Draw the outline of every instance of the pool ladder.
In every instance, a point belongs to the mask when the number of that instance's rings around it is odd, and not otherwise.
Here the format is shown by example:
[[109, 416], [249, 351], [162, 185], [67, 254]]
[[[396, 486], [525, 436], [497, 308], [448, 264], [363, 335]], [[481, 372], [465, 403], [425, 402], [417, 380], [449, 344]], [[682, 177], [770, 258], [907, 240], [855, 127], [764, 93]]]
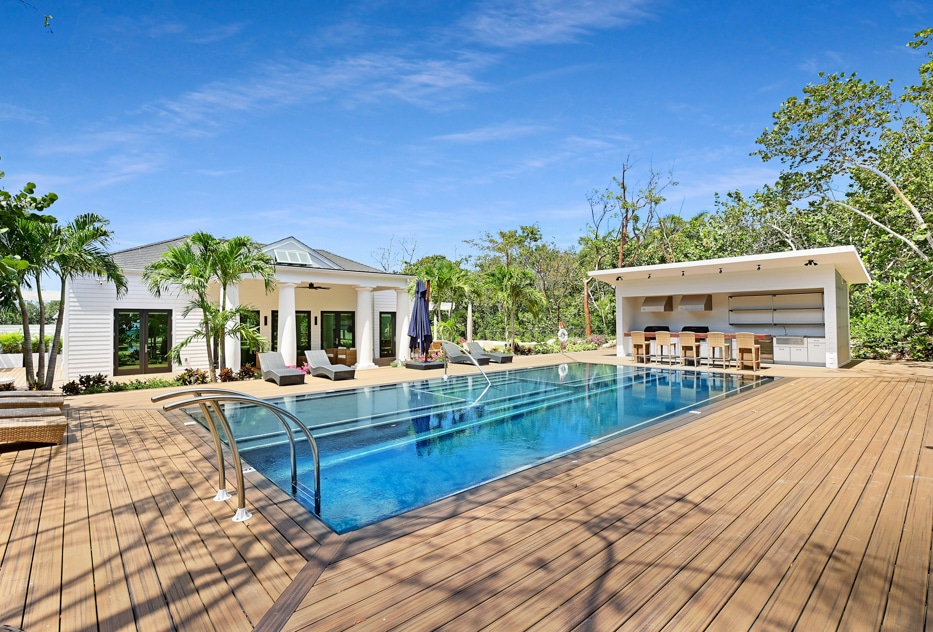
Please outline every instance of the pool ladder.
[[237, 482], [237, 509], [232, 521], [239, 522], [247, 520], [253, 515], [245, 507], [245, 488], [242, 463], [232, 430], [220, 404], [224, 402], [237, 402], [259, 406], [271, 411], [284, 428], [289, 439], [292, 495], [298, 494], [297, 462], [295, 448], [295, 435], [287, 420], [294, 422], [305, 434], [312, 452], [314, 463], [314, 513], [320, 517], [321, 505], [320, 466], [318, 446], [310, 431], [295, 415], [280, 407], [255, 397], [227, 389], [207, 387], [193, 387], [151, 397], [152, 402], [190, 395], [188, 399], [163, 405], [166, 411], [194, 405], [199, 406], [211, 433], [216, 453], [218, 473], [218, 491], [213, 500], [220, 502], [233, 498], [226, 488], [225, 462], [220, 430], [226, 435], [232, 456]]

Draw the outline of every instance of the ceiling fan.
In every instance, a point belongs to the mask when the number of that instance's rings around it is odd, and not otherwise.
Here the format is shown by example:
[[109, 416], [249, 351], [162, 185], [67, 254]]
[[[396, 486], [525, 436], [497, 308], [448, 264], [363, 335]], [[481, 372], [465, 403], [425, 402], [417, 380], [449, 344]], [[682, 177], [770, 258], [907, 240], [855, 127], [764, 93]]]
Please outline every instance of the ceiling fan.
[[332, 288], [318, 285], [315, 285], [314, 282], [310, 282], [305, 286], [300, 286], [305, 289], [316, 290], [329, 290]]

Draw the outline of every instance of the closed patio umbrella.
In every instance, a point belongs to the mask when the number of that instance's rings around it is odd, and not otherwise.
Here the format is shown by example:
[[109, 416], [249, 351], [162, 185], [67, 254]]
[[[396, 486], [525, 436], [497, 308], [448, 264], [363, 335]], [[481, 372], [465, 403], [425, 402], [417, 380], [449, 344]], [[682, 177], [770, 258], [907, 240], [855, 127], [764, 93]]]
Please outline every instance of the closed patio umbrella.
[[410, 350], [418, 349], [422, 357], [426, 354], [433, 340], [428, 305], [427, 288], [423, 280], [418, 279], [416, 283], [414, 301], [408, 334], [410, 338]]

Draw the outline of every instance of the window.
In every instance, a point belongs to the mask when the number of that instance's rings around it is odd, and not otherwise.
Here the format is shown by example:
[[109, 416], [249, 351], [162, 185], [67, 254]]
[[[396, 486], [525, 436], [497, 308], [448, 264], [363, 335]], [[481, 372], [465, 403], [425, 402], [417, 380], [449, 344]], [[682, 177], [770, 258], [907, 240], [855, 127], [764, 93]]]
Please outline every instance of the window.
[[172, 312], [168, 310], [114, 310], [114, 375], [123, 375], [172, 372], [172, 366], [169, 353], [171, 346], [171, 322]]
[[379, 312], [379, 319], [380, 334], [379, 341], [379, 358], [396, 357], [396, 312]]
[[326, 349], [340, 347], [355, 348], [355, 337], [354, 332], [355, 312], [321, 311], [321, 335], [322, 347]]
[[294, 250], [274, 249], [275, 259], [277, 263], [292, 264], [297, 264], [311, 266], [315, 266], [309, 254], [304, 251]]
[[[257, 351], [254, 349], [250, 349], [248, 344], [244, 341], [241, 340], [241, 365], [256, 365], [256, 355]], [[251, 310], [248, 315], [242, 318], [242, 322], [258, 328], [260, 320], [260, 312], [257, 310]]]

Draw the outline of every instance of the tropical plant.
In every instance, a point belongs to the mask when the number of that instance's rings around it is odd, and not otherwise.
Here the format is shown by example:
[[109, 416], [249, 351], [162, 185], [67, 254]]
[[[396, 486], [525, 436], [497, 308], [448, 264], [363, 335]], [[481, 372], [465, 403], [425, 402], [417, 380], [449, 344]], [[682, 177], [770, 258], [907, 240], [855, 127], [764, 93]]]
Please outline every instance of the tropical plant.
[[510, 348], [514, 349], [516, 337], [515, 322], [515, 315], [518, 310], [526, 311], [536, 317], [544, 306], [544, 298], [535, 285], [534, 274], [529, 270], [522, 268], [508, 268], [503, 265], [498, 265], [486, 273], [486, 281], [489, 288], [500, 303], [507, 318], [506, 339], [510, 341]]
[[[260, 250], [259, 245], [248, 237], [237, 237], [227, 240], [220, 239], [204, 232], [197, 232], [178, 246], [169, 248], [159, 260], [146, 266], [143, 277], [152, 293], [157, 296], [174, 287], [178, 292], [192, 297], [183, 314], [187, 316], [199, 309], [201, 326], [170, 350], [174, 361], [180, 361], [182, 349], [196, 340], [203, 339], [206, 346], [210, 380], [215, 383], [218, 379], [214, 368], [213, 345], [216, 340], [221, 348], [220, 369], [225, 368], [224, 340], [229, 337], [237, 337], [248, 342], [252, 347], [265, 348], [269, 345], [248, 318], [253, 308], [248, 305], [229, 306], [227, 298], [230, 286], [236, 284], [243, 275], [262, 278], [267, 293], [274, 289], [274, 268], [271, 258]], [[219, 287], [219, 299], [215, 303], [210, 297], [210, 284], [215, 281]]]

